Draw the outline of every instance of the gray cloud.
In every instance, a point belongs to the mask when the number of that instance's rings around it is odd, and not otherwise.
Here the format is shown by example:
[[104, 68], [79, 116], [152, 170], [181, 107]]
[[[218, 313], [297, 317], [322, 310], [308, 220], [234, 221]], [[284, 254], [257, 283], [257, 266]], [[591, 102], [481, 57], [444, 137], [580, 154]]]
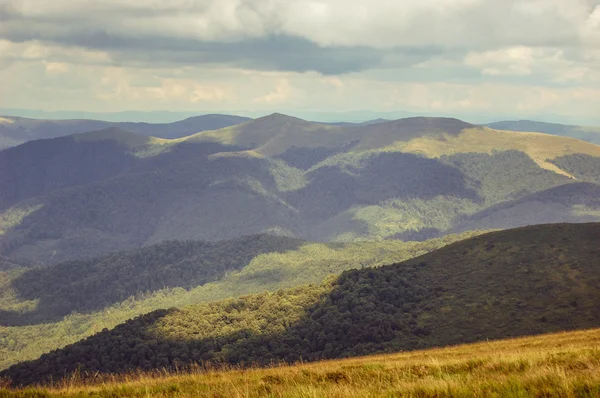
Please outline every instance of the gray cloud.
[[15, 42], [35, 40], [108, 52], [117, 64], [140, 66], [151, 61], [156, 64], [177, 65], [221, 64], [234, 67], [304, 72], [312, 70], [325, 74], [339, 74], [381, 67], [385, 60], [393, 60], [395, 67], [410, 66], [451, 51], [456, 54], [515, 45], [560, 47], [572, 49], [584, 46], [585, 37], [595, 33], [594, 25], [589, 22], [598, 0], [424, 0], [419, 2], [391, 0], [372, 0], [367, 3], [336, 0], [175, 0], [171, 1], [61, 0], [21, 0], [0, 5], [0, 37]]

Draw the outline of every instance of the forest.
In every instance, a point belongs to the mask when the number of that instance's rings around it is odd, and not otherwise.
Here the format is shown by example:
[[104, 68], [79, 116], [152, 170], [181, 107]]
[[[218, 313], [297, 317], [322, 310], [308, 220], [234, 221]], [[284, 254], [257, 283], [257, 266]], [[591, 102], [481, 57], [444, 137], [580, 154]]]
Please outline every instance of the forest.
[[600, 276], [597, 272], [599, 223], [542, 225], [489, 233], [449, 245], [434, 252], [394, 265], [347, 271], [320, 284], [316, 284], [195, 305], [179, 309], [160, 310], [128, 321], [112, 330], [105, 330], [80, 342], [44, 355], [40, 359], [15, 365], [0, 374], [19, 385], [59, 379], [76, 370], [88, 374], [96, 372], [116, 373], [157, 368], [179, 368], [196, 363], [251, 365], [267, 365], [275, 361], [296, 362], [397, 351], [598, 326], [600, 305], [596, 299]]
[[[333, 243], [300, 242], [296, 239], [257, 235], [221, 242], [169, 242], [117, 253], [88, 260], [63, 263], [52, 266], [27, 269], [19, 267], [0, 272], [0, 308], [2, 323], [22, 326], [0, 326], [0, 369], [20, 361], [37, 358], [42, 354], [80, 340], [105, 328], [112, 328], [128, 319], [154, 310], [187, 305], [312, 283], [319, 283], [329, 276], [338, 274], [349, 269], [379, 266], [409, 259], [432, 251], [450, 243], [479, 234], [484, 231], [472, 231], [464, 234], [451, 235], [422, 242], [408, 242], [389, 240], [379, 242]], [[162, 275], [166, 281], [175, 281], [180, 274], [178, 270], [193, 270], [192, 275], [204, 275], [213, 271], [205, 266], [216, 267], [227, 263], [226, 256], [214, 263], [213, 254], [224, 248], [244, 259], [252, 257], [247, 253], [255, 253], [260, 246], [266, 251], [243, 264], [232, 263], [235, 267], [211, 282], [187, 288], [183, 287], [162, 288], [156, 291], [134, 291], [138, 273], [148, 280], [155, 280]], [[63, 297], [77, 293], [77, 286], [87, 286], [87, 294], [101, 300], [106, 297], [114, 297], [127, 289], [131, 294], [123, 300], [96, 310], [76, 310], [77, 303], [66, 303]], [[36, 286], [41, 286], [38, 292], [32, 293], [31, 300], [24, 299], [17, 286], [24, 275]], [[115, 270], [107, 274], [103, 268], [118, 265], [128, 268], [126, 273]], [[46, 278], [59, 286], [56, 290], [43, 288]], [[73, 266], [85, 266], [90, 274], [78, 272]], [[164, 262], [146, 259], [151, 252]], [[60, 283], [60, 278], [51, 277], [55, 273], [60, 274], [68, 283]], [[117, 281], [113, 280], [112, 273], [117, 273], [122, 277]], [[69, 313], [65, 316], [58, 316], [57, 310]], [[64, 303], [64, 307], [58, 309], [55, 302]], [[192, 250], [177, 252], [185, 247]], [[252, 247], [248, 242], [254, 242], [257, 247]]]

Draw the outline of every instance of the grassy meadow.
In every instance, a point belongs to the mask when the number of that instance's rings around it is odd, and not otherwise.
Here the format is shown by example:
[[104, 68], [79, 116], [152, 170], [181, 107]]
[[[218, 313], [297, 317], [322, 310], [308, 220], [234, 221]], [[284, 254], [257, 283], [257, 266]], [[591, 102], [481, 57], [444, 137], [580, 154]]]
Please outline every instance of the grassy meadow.
[[50, 386], [31, 387], [24, 389], [0, 388], [0, 397], [231, 397], [440, 397], [444, 396], [467, 397], [600, 397], [600, 329], [592, 329], [432, 349], [347, 359], [250, 369], [200, 369], [189, 372], [139, 374], [85, 378], [77, 375]]

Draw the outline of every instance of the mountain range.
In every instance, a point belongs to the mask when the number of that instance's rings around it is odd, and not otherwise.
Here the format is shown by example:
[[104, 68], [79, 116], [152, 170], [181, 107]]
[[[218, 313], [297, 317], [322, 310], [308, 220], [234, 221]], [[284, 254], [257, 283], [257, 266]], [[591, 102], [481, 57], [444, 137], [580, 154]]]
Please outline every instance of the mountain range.
[[9, 116], [0, 117], [0, 149], [16, 146], [28, 141], [59, 137], [79, 133], [94, 131], [112, 127], [120, 128], [146, 136], [154, 136], [164, 138], [179, 138], [202, 131], [226, 127], [249, 120], [248, 118], [238, 116], [214, 114], [209, 114], [187, 118], [179, 121], [168, 123], [122, 122], [112, 122], [97, 120], [87, 120], [83, 119], [73, 120], [48, 120]]
[[543, 134], [496, 130], [449, 118], [411, 118], [367, 124], [335, 125], [310, 122], [278, 113], [216, 130], [208, 130], [180, 138], [170, 139], [143, 135], [117, 127], [27, 143], [0, 151], [0, 255], [21, 265], [48, 265], [171, 240], [223, 240], [262, 232], [307, 240], [338, 242], [386, 239], [421, 240], [452, 233], [476, 229], [508, 228], [544, 222], [586, 222], [600, 220], [600, 146], [572, 138]]

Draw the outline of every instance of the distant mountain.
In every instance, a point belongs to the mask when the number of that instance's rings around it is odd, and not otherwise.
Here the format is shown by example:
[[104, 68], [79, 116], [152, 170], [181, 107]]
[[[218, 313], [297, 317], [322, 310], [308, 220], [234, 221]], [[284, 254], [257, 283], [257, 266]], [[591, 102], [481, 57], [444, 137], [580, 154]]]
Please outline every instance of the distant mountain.
[[0, 374], [18, 385], [57, 380], [75, 371], [86, 372], [124, 373], [136, 370], [183, 368], [188, 364], [204, 362], [240, 365], [269, 364], [275, 361], [308, 361], [414, 349], [600, 326], [600, 304], [597, 299], [600, 278], [598, 266], [600, 223], [543, 225], [490, 233], [453, 244], [412, 260], [379, 268], [347, 271], [336, 279], [317, 286], [313, 285], [169, 310], [160, 310], [129, 321], [60, 350], [43, 355], [40, 359], [15, 365]]
[[[366, 125], [333, 126], [275, 114], [221, 129], [205, 131], [175, 140], [143, 136], [117, 128], [30, 143], [0, 151], [0, 254], [20, 264], [50, 264], [134, 248], [167, 240], [223, 240], [262, 232], [310, 240], [339, 242], [387, 238], [420, 239], [443, 235], [470, 217], [499, 205], [555, 188], [578, 182], [598, 183], [600, 146], [567, 137], [495, 130], [448, 118], [411, 118]], [[581, 190], [581, 196], [556, 196], [554, 206], [546, 205], [543, 222], [600, 220], [598, 204], [590, 200], [586, 190]], [[518, 226], [536, 217], [523, 217], [521, 209], [503, 221], [504, 228]], [[470, 222], [470, 229], [489, 228], [489, 219], [480, 218], [481, 224]]]
[[189, 118], [180, 121], [169, 123], [157, 123], [111, 122], [95, 120], [42, 120], [8, 116], [0, 117], [0, 149], [16, 146], [27, 141], [59, 137], [79, 133], [100, 130], [110, 127], [116, 127], [147, 136], [154, 136], [162, 138], [181, 138], [202, 131], [222, 128], [241, 123], [251, 119], [243, 117], [227, 115], [209, 114]]
[[343, 121], [337, 122], [329, 122], [325, 124], [344, 126], [347, 125], [367, 125], [381, 123], [391, 121], [391, 119], [377, 118], [378, 119], [369, 120], [362, 122], [341, 122]]
[[598, 144], [600, 144], [600, 127], [593, 127], [561, 124], [540, 122], [528, 120], [521, 120], [517, 121], [502, 121], [486, 124], [488, 127], [499, 130], [523, 131], [528, 132], [537, 132], [570, 137]]

